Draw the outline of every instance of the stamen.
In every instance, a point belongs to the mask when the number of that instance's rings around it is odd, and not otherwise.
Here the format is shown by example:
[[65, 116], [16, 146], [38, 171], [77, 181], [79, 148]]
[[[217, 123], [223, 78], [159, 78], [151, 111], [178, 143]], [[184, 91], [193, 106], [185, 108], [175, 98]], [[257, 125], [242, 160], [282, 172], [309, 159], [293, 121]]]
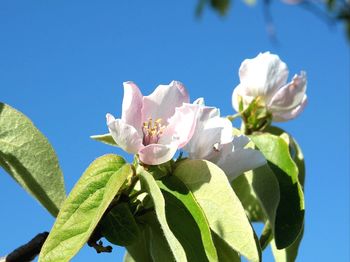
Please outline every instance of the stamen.
[[166, 127], [165, 125], [162, 125], [162, 119], [158, 119], [153, 122], [151, 117], [150, 119], [149, 117], [148, 121], [145, 122], [144, 121], [142, 130], [144, 135], [143, 140], [143, 144], [146, 145], [159, 143], [158, 142], [162, 134]]

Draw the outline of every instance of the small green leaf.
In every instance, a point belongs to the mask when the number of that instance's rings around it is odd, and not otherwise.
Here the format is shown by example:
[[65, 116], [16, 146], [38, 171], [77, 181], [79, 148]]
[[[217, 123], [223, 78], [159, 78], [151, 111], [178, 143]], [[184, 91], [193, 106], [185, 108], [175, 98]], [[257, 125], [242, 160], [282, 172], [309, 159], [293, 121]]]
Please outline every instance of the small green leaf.
[[186, 256], [185, 252], [183, 248], [170, 229], [166, 219], [165, 208], [165, 201], [163, 196], [155, 180], [150, 173], [149, 173], [140, 166], [137, 171], [140, 177], [140, 180], [146, 192], [148, 192], [153, 201], [154, 206], [156, 214], [158, 220], [166, 240], [169, 246], [175, 260], [181, 262], [186, 260]]
[[110, 133], [106, 133], [108, 134], [99, 135], [95, 135], [89, 137], [92, 139], [103, 143], [114, 146], [118, 146], [114, 139], [113, 138]]
[[133, 216], [127, 203], [123, 202], [118, 204], [114, 207], [109, 212], [103, 219], [101, 222], [101, 231], [103, 236], [110, 242], [117, 245], [124, 246], [130, 245], [139, 238], [140, 233], [138, 225], [137, 225]]
[[54, 225], [42, 249], [38, 260], [44, 262], [55, 261], [69, 261], [82, 247], [87, 241], [105, 212], [109, 205], [127, 180], [133, 173], [131, 165], [125, 163], [124, 159], [115, 155], [105, 155], [95, 160], [87, 169], [72, 190], [62, 207]]
[[212, 238], [208, 222], [202, 210], [196, 201], [193, 195], [183, 183], [176, 176], [168, 176], [157, 182], [162, 191], [166, 204], [166, 214], [169, 225], [177, 238], [182, 244], [186, 252], [188, 262], [189, 261], [218, 261], [215, 247]]
[[280, 193], [280, 202], [277, 211], [275, 225], [275, 236], [276, 246], [280, 249], [287, 247], [293, 243], [298, 236], [303, 226], [304, 216], [304, 195], [298, 177], [299, 172], [297, 167], [290, 155], [289, 151], [289, 147], [285, 140], [281, 137], [265, 133], [266, 134], [254, 135], [250, 136], [255, 145], [259, 148], [266, 158], [271, 169], [275, 175], [279, 183]]
[[208, 220], [211, 229], [223, 240], [228, 244], [228, 246], [244, 256], [251, 261], [260, 261], [261, 257], [260, 249], [254, 232], [243, 207], [240, 201], [232, 189], [230, 184], [224, 172], [213, 163], [203, 160], [185, 160], [180, 162], [174, 171], [174, 175], [178, 177], [189, 189], [204, 212]]
[[57, 157], [52, 147], [47, 139], [34, 125], [25, 115], [13, 108], [0, 102], [0, 164], [12, 177], [19, 184], [29, 193], [37, 199], [53, 216], [57, 216], [60, 207], [66, 197], [65, 193], [63, 177], [58, 161]]

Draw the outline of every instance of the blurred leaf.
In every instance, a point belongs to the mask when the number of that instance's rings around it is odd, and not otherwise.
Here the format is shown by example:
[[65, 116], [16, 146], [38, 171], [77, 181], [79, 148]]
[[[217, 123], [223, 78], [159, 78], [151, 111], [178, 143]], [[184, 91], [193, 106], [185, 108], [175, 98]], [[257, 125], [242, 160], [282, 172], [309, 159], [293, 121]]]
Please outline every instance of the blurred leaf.
[[271, 169], [276, 176], [279, 183], [280, 193], [280, 202], [277, 211], [275, 226], [275, 239], [277, 248], [281, 249], [287, 247], [293, 243], [298, 236], [302, 228], [304, 219], [304, 195], [298, 177], [298, 169], [291, 157], [289, 151], [289, 147], [283, 138], [273, 135], [265, 133], [260, 135], [252, 135], [250, 137], [255, 144], [265, 156]]
[[256, 0], [244, 0], [245, 3], [250, 6], [256, 5]]
[[260, 261], [261, 255], [259, 245], [257, 242], [255, 234], [246, 215], [242, 205], [240, 201], [233, 191], [229, 182], [224, 172], [218, 167], [212, 163], [204, 160], [185, 160], [180, 162], [174, 171], [174, 175], [178, 177], [189, 189], [204, 212], [208, 220], [211, 229], [223, 240], [228, 244], [228, 246], [244, 256], [251, 261]]
[[12, 177], [16, 181], [28, 192], [38, 200], [53, 216], [57, 216], [60, 207], [66, 197], [65, 193], [63, 177], [58, 161], [57, 157], [52, 147], [47, 139], [34, 125], [25, 115], [13, 108], [0, 102], [0, 164]]
[[52, 229], [42, 249], [39, 257], [39, 261], [69, 261], [82, 247], [86, 243], [111, 202], [127, 180], [133, 173], [131, 165], [125, 163], [124, 159], [115, 155], [105, 155], [92, 162], [74, 187], [63, 205]]
[[89, 137], [92, 139], [103, 143], [114, 146], [118, 146], [114, 139], [113, 138], [110, 133], [106, 133], [108, 134], [99, 135], [95, 135]]
[[216, 11], [221, 15], [225, 15], [227, 12], [230, 6], [230, 0], [199, 0], [196, 9], [196, 15], [199, 16], [203, 13], [204, 8], [208, 5]]
[[229, 8], [230, 4], [230, 0], [210, 0], [210, 3], [213, 8], [218, 11], [221, 15], [225, 15], [227, 12]]
[[141, 167], [139, 167], [137, 171], [140, 177], [140, 180], [142, 184], [142, 188], [149, 193], [150, 197], [152, 198], [156, 215], [162, 230], [168, 244], [175, 260], [178, 261], [186, 261], [186, 256], [185, 252], [183, 248], [170, 229], [166, 219], [165, 208], [165, 201], [163, 196], [153, 176]]
[[124, 246], [130, 245], [139, 238], [140, 233], [139, 228], [136, 223], [133, 216], [127, 203], [122, 202], [111, 209], [101, 222], [101, 231], [103, 236], [110, 242], [117, 245]]
[[167, 176], [158, 182], [164, 196], [166, 204], [166, 216], [171, 229], [186, 251], [187, 259], [189, 261], [218, 261], [215, 247], [212, 238], [208, 222], [202, 210], [196, 201], [193, 195], [183, 183], [176, 176]]

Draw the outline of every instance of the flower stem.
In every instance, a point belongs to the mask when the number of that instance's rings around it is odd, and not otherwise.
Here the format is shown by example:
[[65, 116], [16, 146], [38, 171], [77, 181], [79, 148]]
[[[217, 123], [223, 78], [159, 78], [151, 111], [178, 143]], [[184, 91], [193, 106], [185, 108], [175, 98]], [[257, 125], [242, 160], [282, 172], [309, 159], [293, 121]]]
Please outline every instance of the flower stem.
[[235, 120], [236, 118], [241, 117], [241, 113], [235, 113], [237, 114], [227, 116], [226, 118], [231, 121], [231, 122]]

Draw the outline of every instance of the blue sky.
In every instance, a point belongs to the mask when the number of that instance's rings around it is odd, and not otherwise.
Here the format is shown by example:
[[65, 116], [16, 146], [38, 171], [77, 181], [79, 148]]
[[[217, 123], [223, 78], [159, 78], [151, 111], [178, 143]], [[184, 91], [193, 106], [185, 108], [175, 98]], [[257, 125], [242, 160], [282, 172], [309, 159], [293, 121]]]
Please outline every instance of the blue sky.
[[[278, 44], [272, 42], [266, 34], [262, 6], [249, 7], [236, 0], [228, 16], [222, 19], [210, 10], [206, 9], [201, 20], [194, 17], [196, 1], [111, 1], [35, 1], [2, 0], [0, 6], [0, 100], [24, 112], [51, 141], [58, 155], [64, 174], [68, 192], [91, 161], [102, 154], [113, 153], [125, 155], [122, 151], [90, 140], [89, 135], [106, 133], [105, 115], [108, 111], [119, 117], [123, 93], [122, 82], [132, 80], [138, 84], [144, 94], [148, 94], [159, 84], [165, 84], [173, 80], [180, 80], [185, 84], [193, 100], [198, 97], [204, 97], [208, 105], [220, 107], [223, 115], [232, 114], [231, 99], [232, 89], [239, 83], [238, 69], [243, 59], [253, 57], [264, 50], [276, 53], [289, 65], [290, 77], [301, 70], [307, 71], [309, 104], [304, 113], [297, 119], [279, 126], [286, 129], [298, 140], [305, 154], [307, 171], [306, 184], [306, 230], [298, 261], [349, 261], [349, 75], [350, 69], [349, 46], [345, 38], [342, 26], [329, 26], [317, 17], [298, 7], [285, 5], [278, 1], [274, 2], [271, 9], [277, 30]], [[49, 230], [54, 220], [37, 202], [30, 197], [8, 176], [0, 169], [0, 203], [2, 208], [0, 220], [0, 256], [24, 243], [41, 231]], [[84, 248], [73, 261], [122, 261], [123, 249], [115, 248], [112, 254], [97, 255], [91, 248]], [[267, 262], [272, 260], [269, 250], [265, 256]]]

